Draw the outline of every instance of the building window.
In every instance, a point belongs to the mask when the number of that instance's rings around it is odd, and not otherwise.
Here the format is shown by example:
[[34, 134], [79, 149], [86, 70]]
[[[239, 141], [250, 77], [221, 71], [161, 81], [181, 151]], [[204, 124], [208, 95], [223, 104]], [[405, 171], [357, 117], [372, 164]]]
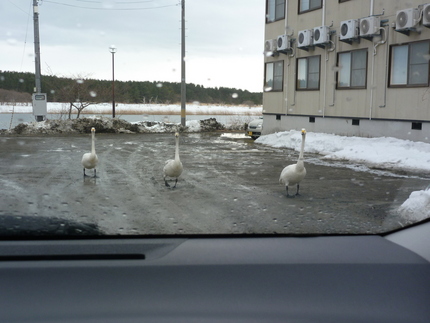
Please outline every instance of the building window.
[[355, 51], [339, 53], [338, 56], [338, 65], [339, 69], [337, 83], [337, 88], [341, 89], [344, 88], [356, 88], [361, 89], [366, 88], [367, 70], [367, 50], [357, 50]]
[[299, 0], [299, 13], [302, 13], [318, 9], [322, 8], [322, 0]]
[[315, 123], [315, 117], [309, 117], [309, 123]]
[[297, 79], [296, 86], [297, 90], [319, 90], [320, 76], [320, 56], [313, 56], [311, 57], [301, 58], [297, 59]]
[[266, 3], [266, 23], [268, 23], [283, 19], [285, 18], [285, 0], [267, 0]]
[[281, 120], [281, 115], [277, 114], [276, 116], [276, 120]]
[[361, 125], [360, 124], [360, 120], [358, 119], [352, 119], [352, 125], [357, 126]]
[[265, 90], [266, 92], [275, 91], [282, 91], [283, 89], [283, 69], [284, 71], [283, 65], [283, 61], [278, 61], [276, 62], [266, 63], [265, 74]]
[[417, 42], [404, 45], [396, 45], [391, 47], [391, 60], [390, 64], [391, 68], [390, 73], [390, 86], [398, 87], [411, 86], [411, 87], [418, 86], [429, 86], [429, 60], [430, 50], [429, 41], [425, 41], [423, 42]]

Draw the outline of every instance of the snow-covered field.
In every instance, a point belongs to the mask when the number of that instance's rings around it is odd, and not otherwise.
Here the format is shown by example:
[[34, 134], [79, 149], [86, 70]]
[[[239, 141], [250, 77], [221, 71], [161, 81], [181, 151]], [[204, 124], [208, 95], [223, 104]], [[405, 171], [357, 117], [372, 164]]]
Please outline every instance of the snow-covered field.
[[[404, 170], [413, 172], [428, 177], [430, 176], [430, 144], [385, 137], [377, 138], [348, 137], [329, 134], [307, 132], [305, 143], [305, 160], [306, 158], [306, 152], [323, 155], [322, 159], [339, 160], [343, 160], [366, 165], [380, 169]], [[398, 211], [406, 219], [416, 222], [430, 217], [430, 185], [425, 189], [417, 191], [411, 193], [409, 198], [401, 206]], [[280, 132], [259, 137], [255, 142], [274, 147], [283, 147], [298, 150], [300, 150], [301, 140], [301, 131], [293, 131]], [[367, 167], [363, 169], [369, 171]]]
[[[194, 104], [186, 104], [186, 110], [187, 114], [202, 115], [262, 115], [262, 106], [249, 107], [245, 106], [205, 105], [207, 104], [192, 103]], [[115, 111], [117, 115], [126, 114], [181, 114], [181, 106], [176, 104], [117, 104], [115, 107]], [[32, 107], [31, 102], [27, 104], [7, 105], [0, 105], [0, 113], [11, 113], [12, 111], [15, 113], [32, 113]], [[83, 113], [90, 114], [108, 114], [112, 113], [112, 104], [106, 103], [87, 106], [89, 107], [83, 110]], [[67, 113], [69, 104], [65, 103], [53, 103], [49, 102], [47, 106], [48, 113], [56, 113], [63, 114]]]

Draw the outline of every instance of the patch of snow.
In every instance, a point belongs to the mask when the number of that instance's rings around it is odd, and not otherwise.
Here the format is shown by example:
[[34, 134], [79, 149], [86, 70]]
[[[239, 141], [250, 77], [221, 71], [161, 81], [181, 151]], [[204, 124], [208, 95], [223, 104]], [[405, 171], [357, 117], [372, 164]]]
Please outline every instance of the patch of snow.
[[197, 120], [189, 120], [191, 121], [186, 121], [186, 126], [188, 127], [188, 131], [191, 132], [200, 132], [201, 128], [200, 122]]
[[[426, 143], [398, 139], [389, 137], [371, 138], [338, 136], [340, 135], [306, 132], [305, 152], [319, 154], [324, 156], [323, 158], [334, 160], [345, 160], [357, 163], [361, 163], [386, 169], [395, 169], [430, 172], [430, 144]], [[261, 136], [254, 142], [280, 148], [287, 148], [299, 151], [301, 143], [301, 132], [292, 130]]]
[[405, 219], [411, 222], [417, 222], [425, 219], [430, 218], [430, 190], [428, 187], [426, 190], [416, 191], [412, 192], [407, 200], [399, 207], [398, 211], [401, 216]]

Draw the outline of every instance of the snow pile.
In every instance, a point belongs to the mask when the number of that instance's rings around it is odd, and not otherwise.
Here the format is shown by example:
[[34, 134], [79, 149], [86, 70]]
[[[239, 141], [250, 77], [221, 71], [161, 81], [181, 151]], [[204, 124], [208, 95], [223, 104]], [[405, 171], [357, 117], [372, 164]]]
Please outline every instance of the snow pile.
[[153, 133], [174, 132], [178, 131], [183, 132], [207, 132], [225, 129], [224, 125], [218, 122], [215, 118], [211, 118], [203, 120], [192, 120], [187, 122], [185, 127], [180, 124], [164, 122], [146, 121], [131, 123], [122, 119], [116, 119], [105, 117], [93, 116], [84, 118], [61, 120], [46, 120], [41, 122], [21, 123], [14, 128], [4, 133], [9, 134], [44, 134], [67, 133], [89, 133], [91, 128], [94, 127], [98, 133]]
[[417, 191], [411, 193], [408, 199], [399, 207], [398, 212], [403, 218], [411, 222], [417, 222], [425, 219], [430, 218], [430, 187], [425, 190]]
[[[403, 140], [389, 137], [371, 138], [338, 136], [340, 135], [307, 132], [306, 137], [305, 152], [324, 155], [323, 158], [335, 160], [347, 160], [353, 162], [366, 164], [371, 167], [376, 167], [385, 169], [419, 171], [430, 172], [430, 144], [426, 143]], [[280, 132], [259, 137], [256, 142], [274, 147], [300, 150], [301, 140], [301, 131], [290, 130], [292, 131]]]

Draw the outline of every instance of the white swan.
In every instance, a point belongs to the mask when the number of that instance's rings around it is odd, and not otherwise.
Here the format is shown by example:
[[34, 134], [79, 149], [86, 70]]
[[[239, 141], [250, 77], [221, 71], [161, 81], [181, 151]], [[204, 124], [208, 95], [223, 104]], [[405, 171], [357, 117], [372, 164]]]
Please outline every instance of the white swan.
[[82, 158], [82, 161], [84, 176], [89, 176], [85, 174], [85, 169], [94, 169], [94, 177], [96, 177], [96, 166], [98, 162], [98, 157], [95, 151], [95, 129], [93, 126], [91, 129], [92, 139], [91, 153], [85, 153]]
[[172, 187], [175, 188], [178, 181], [178, 177], [182, 174], [183, 168], [179, 155], [179, 134], [177, 131], [175, 134], [176, 147], [175, 150], [175, 159], [166, 161], [165, 165], [163, 169], [165, 185], [168, 187], [170, 187], [166, 179], [166, 177], [176, 178], [175, 185]]
[[302, 137], [301, 148], [298, 160], [296, 164], [289, 165], [285, 167], [281, 173], [279, 180], [280, 183], [286, 185], [287, 197], [291, 197], [288, 193], [288, 186], [292, 186], [297, 185], [297, 190], [296, 195], [299, 195], [299, 184], [303, 179], [306, 175], [306, 170], [304, 166], [304, 162], [303, 157], [305, 142], [306, 134], [306, 130], [302, 129], [301, 133]]

